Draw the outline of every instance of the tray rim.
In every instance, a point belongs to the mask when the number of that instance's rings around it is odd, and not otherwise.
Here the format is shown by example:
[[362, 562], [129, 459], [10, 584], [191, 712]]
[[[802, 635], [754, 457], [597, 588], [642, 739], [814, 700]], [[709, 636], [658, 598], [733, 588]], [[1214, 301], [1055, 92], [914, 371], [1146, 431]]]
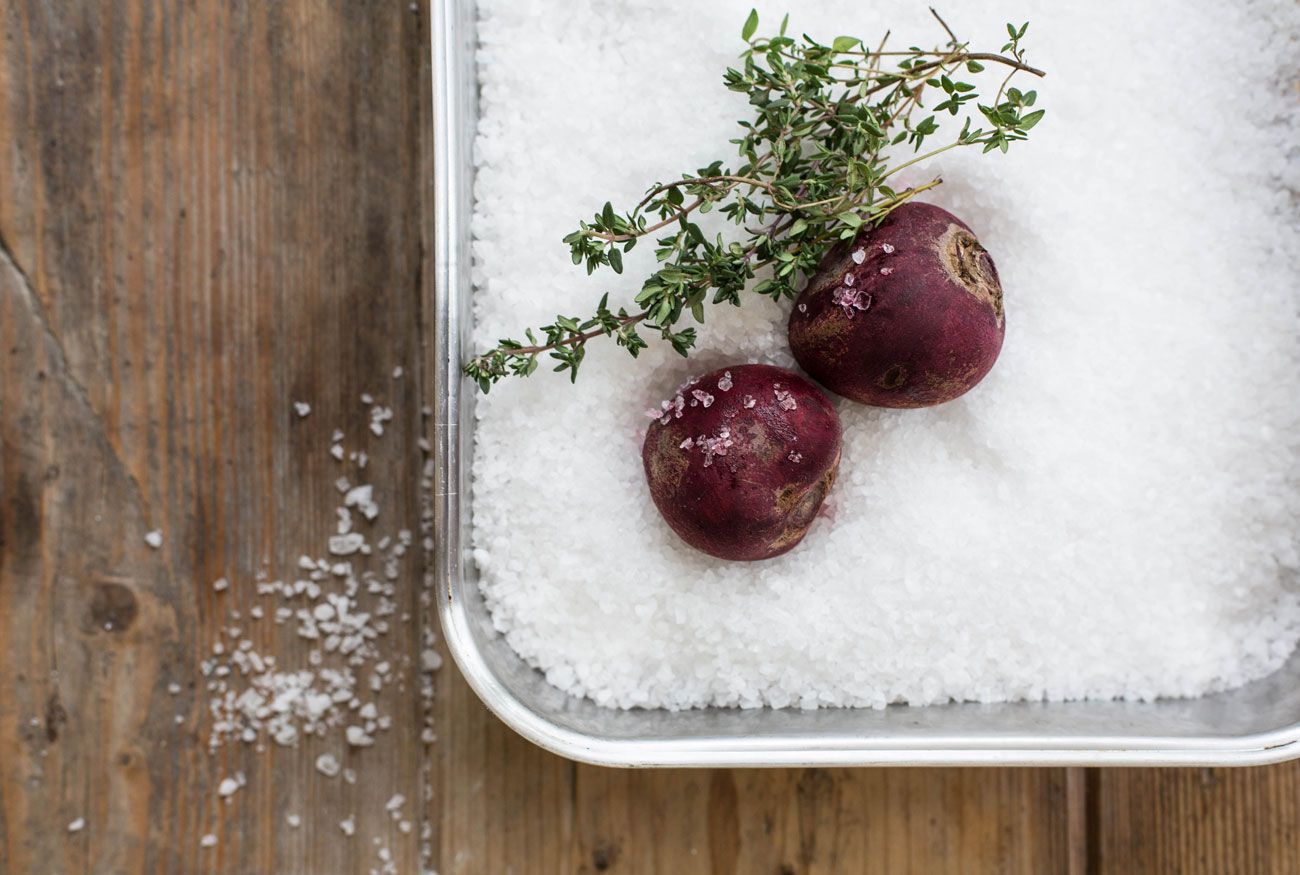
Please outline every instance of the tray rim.
[[468, 287], [467, 265], [462, 265], [458, 253], [468, 228], [454, 201], [467, 183], [462, 176], [471, 159], [457, 139], [465, 118], [463, 95], [457, 85], [463, 62], [458, 41], [474, 23], [473, 0], [430, 0], [434, 150], [434, 300], [435, 426], [439, 473], [434, 508], [437, 539], [435, 570], [438, 611], [449, 653], [474, 692], [499, 719], [527, 740], [562, 757], [589, 764], [624, 767], [961, 766], [1244, 766], [1272, 764], [1300, 757], [1300, 721], [1271, 731], [1235, 736], [1174, 736], [1122, 734], [1053, 735], [1029, 733], [992, 737], [949, 735], [866, 737], [859, 735], [781, 735], [615, 738], [579, 732], [554, 722], [520, 700], [494, 673], [477, 644], [461, 596], [467, 583], [461, 574], [462, 541], [461, 444], [462, 394], [474, 389], [460, 372], [461, 349], [457, 294]]

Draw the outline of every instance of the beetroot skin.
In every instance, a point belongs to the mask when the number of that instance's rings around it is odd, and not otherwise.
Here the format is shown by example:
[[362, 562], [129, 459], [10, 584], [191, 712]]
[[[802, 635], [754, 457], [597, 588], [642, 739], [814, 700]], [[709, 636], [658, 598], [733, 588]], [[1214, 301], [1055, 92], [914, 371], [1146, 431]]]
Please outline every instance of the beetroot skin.
[[803, 538], [835, 480], [841, 449], [841, 425], [832, 403], [816, 386], [792, 372], [764, 365], [739, 365], [711, 373], [681, 386], [673, 399], [647, 414], [654, 417], [641, 450], [651, 497], [671, 528], [691, 546], [716, 557], [733, 560], [757, 560], [777, 556], [793, 548]]
[[897, 208], [877, 227], [864, 229], [854, 239], [831, 248], [796, 304], [788, 324], [789, 341], [796, 360], [811, 376], [836, 393], [865, 404], [897, 408], [925, 407], [954, 399], [970, 390], [990, 371], [1000, 351], [1005, 333], [1002, 291], [994, 263], [967, 225], [943, 209], [910, 200]]

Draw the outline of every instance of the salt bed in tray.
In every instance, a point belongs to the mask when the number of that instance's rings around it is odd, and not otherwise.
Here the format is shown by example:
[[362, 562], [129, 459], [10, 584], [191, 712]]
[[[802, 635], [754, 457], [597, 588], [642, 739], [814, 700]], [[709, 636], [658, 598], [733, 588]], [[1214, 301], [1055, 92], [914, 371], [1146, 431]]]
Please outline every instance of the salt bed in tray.
[[[1242, 684], [1280, 667], [1300, 636], [1300, 243], [1296, 68], [1300, 6], [1290, 0], [1238, 3], [1024, 2], [955, 3], [940, 12], [974, 46], [1002, 45], [1005, 22], [1029, 20], [1029, 60], [1050, 72], [1036, 87], [1047, 119], [1005, 157], [950, 152], [907, 181], [946, 180], [925, 198], [963, 216], [995, 256], [1007, 292], [1008, 330], [999, 365], [973, 393], [936, 409], [877, 410], [838, 400], [846, 440], [832, 510], [791, 554], [764, 563], [728, 563], [691, 551], [666, 527], [649, 499], [638, 452], [645, 412], [687, 377], [728, 363], [759, 361], [793, 368], [784, 333], [786, 307], [764, 299], [710, 312], [690, 361], [656, 342], [636, 362], [608, 342], [593, 342], [576, 385], [544, 368], [527, 380], [509, 379], [478, 400], [473, 502], [473, 551], [497, 630], [554, 685], [607, 706], [884, 706], [889, 703], [1191, 696]], [[654, 263], [649, 244], [632, 251], [623, 277], [574, 269], [560, 237], [607, 200], [630, 207], [651, 183], [726, 157], [746, 103], [720, 85], [752, 0], [564, 3], [481, 0], [479, 65], [482, 89], [474, 226], [476, 345], [484, 348], [562, 313], [590, 313], [603, 291], [627, 307]], [[791, 28], [827, 39], [843, 33], [931, 45], [942, 39], [923, 4], [879, 6], [833, 0], [795, 8]], [[786, 9], [763, 3], [763, 34]]]

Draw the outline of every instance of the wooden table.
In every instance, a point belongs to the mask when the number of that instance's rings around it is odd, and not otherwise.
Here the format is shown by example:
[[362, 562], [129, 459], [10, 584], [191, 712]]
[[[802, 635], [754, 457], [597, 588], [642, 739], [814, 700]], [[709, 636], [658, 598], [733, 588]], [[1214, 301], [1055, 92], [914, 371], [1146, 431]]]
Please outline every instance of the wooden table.
[[[431, 204], [430, 92], [427, 2], [161, 3], [9, 0], [0, 9], [0, 707], [0, 873], [368, 872], [380, 838], [401, 873], [420, 871], [421, 829], [402, 833], [383, 809], [392, 793], [404, 793], [427, 831], [428, 865], [441, 873], [1209, 872], [1300, 872], [1297, 765], [1244, 770], [950, 770], [616, 771], [575, 765], [532, 748], [490, 717], [450, 666], [438, 674], [435, 745], [421, 744], [421, 698], [410, 689], [380, 694], [395, 720], [382, 745], [347, 754], [361, 781], [325, 778], [312, 765], [321, 745], [207, 748], [207, 694], [198, 668], [231, 610], [251, 606], [254, 572], [285, 567], [332, 532], [336, 463], [320, 450], [334, 423], [371, 454], [370, 472], [388, 520], [420, 527], [420, 438], [431, 426], [419, 409], [429, 395]], [[414, 617], [391, 632], [385, 646], [416, 661], [430, 616], [420, 605], [418, 567], [400, 591]], [[395, 412], [382, 439], [368, 434], [357, 408], [362, 391], [381, 397]], [[257, 633], [288, 664], [303, 660], [305, 643], [275, 627]], [[248, 783], [228, 804], [215, 794], [219, 779], [240, 769]], [[351, 813], [358, 829], [351, 839], [337, 825]], [[310, 418], [296, 417], [294, 400], [311, 402]], [[221, 575], [233, 580], [225, 594], [210, 586]], [[151, 529], [162, 533], [159, 550], [144, 543]]]

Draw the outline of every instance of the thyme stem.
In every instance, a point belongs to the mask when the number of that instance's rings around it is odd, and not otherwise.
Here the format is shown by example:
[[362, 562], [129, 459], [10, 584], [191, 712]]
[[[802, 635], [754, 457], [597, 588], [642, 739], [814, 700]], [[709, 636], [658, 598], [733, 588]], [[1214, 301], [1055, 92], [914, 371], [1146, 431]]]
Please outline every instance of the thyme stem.
[[[672, 181], [654, 183], [634, 209], [620, 214], [610, 203], [564, 238], [575, 264], [623, 273], [623, 256], [643, 239], [653, 239], [658, 267], [645, 279], [632, 309], [610, 309], [607, 293], [589, 317], [561, 316], [522, 339], [501, 339], [496, 347], [471, 358], [463, 370], [485, 391], [502, 378], [534, 374], [544, 353], [575, 380], [588, 342], [604, 334], [635, 357], [649, 344], [639, 331], [652, 330], [685, 357], [696, 341], [695, 328], [679, 327], [687, 316], [703, 324], [706, 304], [740, 305], [745, 294], [792, 300], [801, 278], [813, 275], [828, 248], [881, 221], [905, 201], [940, 184], [940, 179], [897, 192], [888, 183], [899, 172], [961, 146], [981, 145], [986, 153], [1024, 139], [1043, 116], [1034, 91], [1022, 92], [1009, 84], [1017, 74], [1045, 75], [1026, 61], [1021, 42], [1029, 25], [1006, 25], [1010, 40], [997, 52], [972, 50], [934, 9], [930, 10], [949, 41], [944, 47], [887, 51], [888, 31], [872, 50], [858, 38], [838, 37], [829, 45], [787, 37], [785, 23], [776, 36], [754, 39], [758, 13], [749, 15], [742, 35], [747, 44], [740, 69], [726, 70], [725, 87], [746, 95], [755, 115], [740, 122], [740, 136], [733, 141], [742, 163], [733, 170], [720, 160]], [[965, 75], [982, 73], [985, 63], [1008, 70], [991, 105], [978, 103], [979, 93]], [[718, 233], [711, 240], [696, 223], [698, 215], [715, 212], [749, 236], [731, 242]], [[946, 115], [963, 127], [940, 147], [922, 148], [943, 128], [937, 118]], [[927, 94], [939, 95], [925, 119], [913, 121]], [[893, 161], [895, 151], [910, 146], [911, 157]], [[755, 272], [770, 268], [761, 280]]]

